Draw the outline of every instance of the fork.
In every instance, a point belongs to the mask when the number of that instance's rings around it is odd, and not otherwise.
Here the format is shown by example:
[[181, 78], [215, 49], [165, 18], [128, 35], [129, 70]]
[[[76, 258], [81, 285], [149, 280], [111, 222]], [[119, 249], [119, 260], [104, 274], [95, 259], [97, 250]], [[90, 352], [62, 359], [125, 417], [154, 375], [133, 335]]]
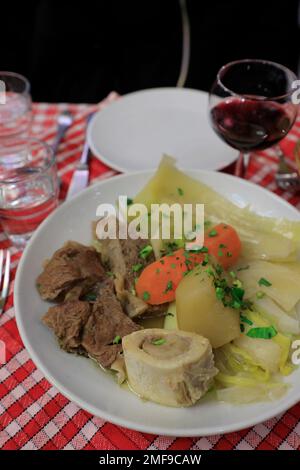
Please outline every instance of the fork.
[[284, 190], [296, 190], [300, 189], [300, 179], [299, 175], [296, 170], [287, 163], [283, 153], [279, 147], [278, 149], [278, 156], [279, 160], [278, 167], [275, 177], [276, 182], [279, 187]]
[[[2, 290], [0, 296], [0, 315], [3, 311], [3, 309], [7, 298], [9, 286], [10, 268], [10, 261], [11, 259], [9, 250], [0, 250], [0, 288], [2, 284]], [[2, 281], [2, 276], [3, 278], [3, 284]]]

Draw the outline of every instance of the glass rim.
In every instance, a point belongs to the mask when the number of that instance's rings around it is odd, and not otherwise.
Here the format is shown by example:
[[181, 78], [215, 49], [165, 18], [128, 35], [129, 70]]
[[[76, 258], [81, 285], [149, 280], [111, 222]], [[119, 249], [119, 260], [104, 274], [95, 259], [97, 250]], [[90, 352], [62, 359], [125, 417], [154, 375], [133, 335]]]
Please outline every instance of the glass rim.
[[222, 74], [231, 67], [238, 64], [247, 63], [256, 63], [267, 64], [275, 67], [283, 71], [288, 74], [292, 77], [294, 81], [298, 79], [295, 73], [285, 66], [276, 62], [262, 59], [241, 59], [239, 60], [231, 61], [221, 67], [217, 73], [217, 81], [220, 86], [227, 92], [234, 96], [254, 101], [271, 101], [283, 99], [288, 97], [294, 93], [295, 89], [292, 89], [288, 92], [281, 95], [269, 97], [258, 96], [258, 97], [237, 93], [232, 90], [224, 85], [222, 81]]
[[[3, 176], [3, 180], [0, 175], [0, 184], [10, 184], [14, 182], [19, 182], [23, 180], [25, 175], [27, 179], [28, 178], [34, 178], [40, 176], [41, 172], [43, 173], [47, 171], [52, 167], [56, 165], [56, 158], [53, 150], [51, 146], [47, 143], [39, 139], [33, 138], [32, 137], [25, 139], [21, 139], [14, 144], [10, 147], [6, 148], [12, 150], [18, 148], [18, 144], [24, 143], [24, 148], [29, 147], [36, 144], [42, 147], [47, 153], [48, 161], [43, 156], [43, 166], [40, 167], [40, 172], [29, 174], [31, 173], [24, 174], [20, 173], [19, 177], [16, 173], [12, 178], [8, 174]], [[24, 165], [15, 168], [16, 170], [28, 167], [28, 165]], [[0, 169], [6, 165], [0, 164]], [[8, 169], [7, 168], [8, 172], [13, 170], [14, 168]], [[20, 150], [22, 148], [20, 144]], [[1, 160], [1, 153], [0, 158]]]
[[8, 71], [4, 71], [0, 70], [0, 79], [1, 81], [1, 77], [6, 77], [4, 76], [16, 78], [23, 82], [25, 86], [24, 90], [19, 94], [30, 94], [31, 85], [30, 84], [29, 80], [23, 75], [19, 73], [15, 72]]

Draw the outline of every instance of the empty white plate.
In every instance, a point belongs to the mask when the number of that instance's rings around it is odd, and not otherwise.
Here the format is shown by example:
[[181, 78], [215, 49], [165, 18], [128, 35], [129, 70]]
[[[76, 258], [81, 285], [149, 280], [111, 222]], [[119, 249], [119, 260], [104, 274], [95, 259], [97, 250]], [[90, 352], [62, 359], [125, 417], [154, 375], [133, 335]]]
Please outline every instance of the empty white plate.
[[217, 170], [223, 168], [233, 162], [237, 157], [237, 152], [221, 141], [211, 128], [208, 116], [208, 94], [204, 92], [190, 89], [174, 88], [160, 88], [135, 92], [127, 95], [95, 114], [88, 128], [88, 141], [91, 149], [95, 156], [111, 167], [122, 172], [128, 172], [149, 169], [156, 169], [163, 153], [174, 156], [178, 162], [178, 166], [187, 169], [197, 169]]

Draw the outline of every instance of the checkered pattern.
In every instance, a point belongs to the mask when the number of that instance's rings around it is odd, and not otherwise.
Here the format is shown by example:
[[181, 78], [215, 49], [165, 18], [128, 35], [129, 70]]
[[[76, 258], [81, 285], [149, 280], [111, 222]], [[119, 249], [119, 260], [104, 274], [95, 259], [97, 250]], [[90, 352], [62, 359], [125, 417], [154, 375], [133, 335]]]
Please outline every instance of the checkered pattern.
[[[12, 280], [4, 314], [0, 318], [0, 340], [5, 342], [7, 350], [7, 364], [0, 369], [0, 448], [5, 449], [147, 449], [177, 450], [196, 449], [300, 449], [300, 403], [284, 414], [257, 426], [239, 432], [200, 438], [176, 438], [157, 436], [128, 430], [114, 425], [91, 415], [78, 407], [58, 392], [35, 367], [23, 345], [15, 322], [13, 303], [13, 289], [16, 267], [21, 253], [11, 246], [12, 260]], [[48, 142], [52, 142], [56, 131], [56, 120], [58, 113], [64, 109], [72, 110], [76, 118], [74, 124], [68, 133], [65, 141], [61, 144], [57, 158], [59, 172], [62, 182], [60, 198], [64, 199], [76, 162], [80, 156], [84, 139], [85, 117], [92, 111], [102, 108], [118, 97], [112, 92], [103, 103], [96, 105], [35, 104], [33, 133]], [[300, 195], [279, 191], [274, 182], [274, 173], [276, 169], [276, 159], [273, 151], [269, 150], [252, 157], [248, 170], [247, 178], [277, 193], [300, 209]], [[92, 183], [103, 178], [114, 176], [115, 172], [93, 157], [90, 163]], [[300, 117], [293, 130], [282, 143], [282, 148], [288, 155], [292, 155], [293, 148], [300, 135]], [[8, 247], [9, 243], [0, 231], [0, 247]]]

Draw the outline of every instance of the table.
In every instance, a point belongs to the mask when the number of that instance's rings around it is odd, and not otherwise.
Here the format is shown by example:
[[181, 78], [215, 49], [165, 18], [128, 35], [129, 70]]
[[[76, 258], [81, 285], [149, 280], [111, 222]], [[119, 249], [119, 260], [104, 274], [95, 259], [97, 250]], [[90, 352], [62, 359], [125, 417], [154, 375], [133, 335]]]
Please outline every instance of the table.
[[[160, 449], [164, 450], [207, 449], [300, 449], [300, 403], [281, 415], [249, 429], [224, 435], [217, 435], [206, 437], [176, 438], [151, 435], [122, 428], [93, 416], [81, 409], [58, 392], [35, 366], [24, 347], [18, 332], [14, 315], [13, 296], [14, 277], [21, 253], [11, 246], [12, 266], [10, 292], [5, 308], [5, 312], [0, 318], [0, 340], [5, 342], [7, 350], [7, 362], [0, 370], [0, 449], [104, 449]], [[51, 143], [56, 131], [56, 119], [59, 112], [68, 108], [75, 116], [75, 121], [61, 145], [57, 157], [59, 174], [62, 182], [60, 194], [61, 202], [64, 198], [76, 163], [80, 156], [84, 140], [85, 118], [91, 112], [104, 107], [119, 97], [113, 92], [98, 105], [86, 105], [37, 103], [33, 105], [34, 117], [33, 134]], [[259, 184], [278, 194], [300, 209], [300, 193], [297, 195], [279, 190], [274, 183], [274, 173], [276, 169], [276, 158], [273, 149], [256, 154], [251, 160], [246, 177], [255, 183]], [[91, 185], [104, 178], [111, 177], [116, 173], [93, 156], [90, 161], [91, 177]], [[281, 147], [290, 157], [296, 141], [300, 138], [300, 116], [292, 131], [282, 142]], [[0, 230], [0, 248], [8, 247], [9, 243]]]

